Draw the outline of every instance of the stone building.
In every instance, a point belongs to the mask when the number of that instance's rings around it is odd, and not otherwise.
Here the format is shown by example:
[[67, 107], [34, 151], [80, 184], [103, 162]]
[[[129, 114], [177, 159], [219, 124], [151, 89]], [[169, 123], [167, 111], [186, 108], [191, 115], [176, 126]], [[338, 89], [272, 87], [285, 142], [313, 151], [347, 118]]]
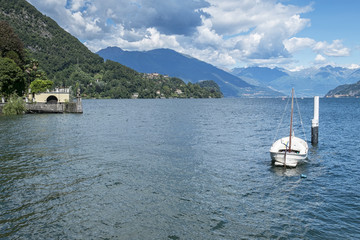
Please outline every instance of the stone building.
[[29, 100], [30, 102], [43, 103], [54, 104], [61, 103], [65, 103], [70, 101], [70, 92], [69, 88], [56, 88], [55, 90], [42, 93], [34, 94], [30, 94], [29, 96]]

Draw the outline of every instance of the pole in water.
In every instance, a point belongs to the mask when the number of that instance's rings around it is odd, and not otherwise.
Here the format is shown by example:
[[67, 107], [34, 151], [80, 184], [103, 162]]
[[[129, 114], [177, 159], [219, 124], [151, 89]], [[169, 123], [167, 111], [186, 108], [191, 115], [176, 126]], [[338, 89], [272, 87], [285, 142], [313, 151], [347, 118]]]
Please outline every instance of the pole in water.
[[317, 145], [318, 143], [318, 137], [319, 119], [319, 96], [315, 96], [314, 99], [314, 117], [312, 120], [311, 137], [311, 141], [312, 145]]

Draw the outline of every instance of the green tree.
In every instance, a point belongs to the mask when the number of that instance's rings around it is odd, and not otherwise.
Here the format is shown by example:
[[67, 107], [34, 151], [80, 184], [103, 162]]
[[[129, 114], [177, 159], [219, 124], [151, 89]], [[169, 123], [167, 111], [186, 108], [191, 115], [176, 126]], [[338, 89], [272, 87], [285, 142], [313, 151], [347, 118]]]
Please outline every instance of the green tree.
[[25, 88], [25, 79], [24, 74], [21, 68], [17, 66], [17, 65], [12, 59], [6, 58], [1, 58], [0, 56], [0, 92], [7, 97], [16, 92], [19, 96], [23, 95]]
[[35, 93], [46, 92], [46, 91], [51, 89], [53, 85], [53, 82], [49, 80], [45, 80], [37, 79], [35, 81], [31, 82], [30, 87], [32, 93]]
[[23, 44], [19, 37], [15, 34], [13, 30], [8, 23], [4, 21], [0, 21], [0, 57], [6, 57], [11, 59], [15, 61], [17, 65], [22, 66], [24, 62], [25, 55], [24, 48]]
[[162, 88], [161, 92], [164, 93], [165, 96], [168, 97], [170, 96], [171, 92], [171, 90], [169, 86], [165, 85], [162, 87]]
[[[79, 67], [75, 67], [75, 71], [70, 74], [69, 80], [72, 84], [72, 87], [76, 87], [74, 89], [80, 88], [82, 92], [88, 96], [89, 98], [95, 91], [95, 87], [92, 83], [93, 79], [91, 75], [83, 71]], [[78, 85], [77, 87], [74, 85]]]
[[73, 82], [78, 82], [83, 85], [86, 86], [90, 84], [90, 83], [93, 79], [90, 74], [86, 73], [79, 68], [78, 67], [70, 76], [70, 80]]

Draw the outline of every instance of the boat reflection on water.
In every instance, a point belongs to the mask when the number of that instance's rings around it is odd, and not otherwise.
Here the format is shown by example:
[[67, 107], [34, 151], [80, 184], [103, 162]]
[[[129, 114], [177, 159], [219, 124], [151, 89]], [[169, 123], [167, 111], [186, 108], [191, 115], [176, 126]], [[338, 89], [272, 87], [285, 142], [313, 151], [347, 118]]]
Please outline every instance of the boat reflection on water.
[[305, 173], [307, 168], [306, 165], [307, 165], [306, 162], [302, 162], [304, 163], [300, 164], [295, 168], [290, 168], [275, 166], [273, 163], [270, 169], [271, 172], [276, 174], [278, 176], [292, 177], [299, 176], [299, 177], [306, 176]]

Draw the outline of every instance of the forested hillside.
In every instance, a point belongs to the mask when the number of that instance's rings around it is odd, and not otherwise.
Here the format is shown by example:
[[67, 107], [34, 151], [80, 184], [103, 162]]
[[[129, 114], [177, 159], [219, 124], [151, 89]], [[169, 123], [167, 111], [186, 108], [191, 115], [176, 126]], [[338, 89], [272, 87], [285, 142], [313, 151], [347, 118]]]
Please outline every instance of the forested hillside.
[[37, 59], [50, 78], [52, 78], [58, 72], [78, 63], [82, 69], [87, 69], [88, 72], [95, 72], [99, 70], [96, 66], [102, 63], [103, 59], [90, 51], [78, 40], [60, 27], [59, 27], [57, 23], [50, 18], [43, 15], [25, 0], [0, 0], [0, 20], [4, 20], [9, 23], [23, 42], [25, 47], [29, 50], [33, 58]]
[[[143, 74], [117, 63], [110, 61], [104, 62], [103, 58], [93, 53], [84, 46], [80, 41], [64, 30], [54, 21], [50, 18], [45, 16], [25, 0], [0, 0], [0, 21], [3, 21], [10, 25], [13, 30], [21, 40], [26, 50], [24, 53], [27, 59], [31, 59], [39, 67], [39, 71], [44, 70], [48, 79], [53, 81], [55, 87], [71, 87], [74, 89], [79, 87], [84, 97], [95, 98], [129, 98], [135, 95], [139, 97], [147, 98], [160, 97], [184, 97], [220, 97], [221, 95], [215, 87], [210, 89], [197, 87], [187, 84], [178, 79], [161, 77], [161, 79], [154, 79], [148, 78]], [[180, 89], [182, 89], [180, 95], [175, 92]], [[178, 83], [175, 87], [174, 82]]]
[[341, 85], [330, 91], [326, 94], [326, 97], [360, 97], [360, 81], [356, 82], [358, 83], [351, 84], [347, 84]]
[[187, 82], [197, 83], [204, 80], [213, 80], [220, 88], [225, 97], [274, 97], [283, 95], [266, 87], [256, 87], [229, 73], [210, 64], [187, 55], [185, 55], [170, 49], [155, 49], [148, 51], [125, 51], [117, 47], [109, 47], [99, 51], [98, 54], [105, 59], [112, 60], [134, 69], [140, 72], [155, 72], [168, 75], [175, 76], [182, 79]]

